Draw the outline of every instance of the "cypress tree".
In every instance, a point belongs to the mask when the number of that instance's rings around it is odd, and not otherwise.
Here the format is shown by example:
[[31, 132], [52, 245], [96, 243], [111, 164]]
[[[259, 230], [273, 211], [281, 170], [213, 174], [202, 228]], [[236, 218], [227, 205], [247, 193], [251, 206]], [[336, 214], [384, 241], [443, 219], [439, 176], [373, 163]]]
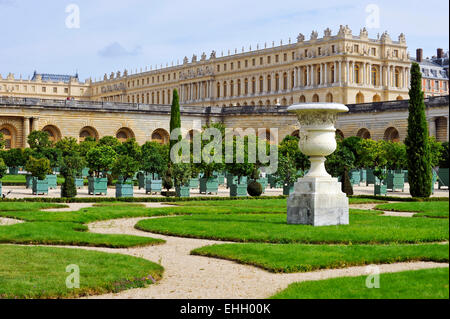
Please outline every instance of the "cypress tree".
[[76, 197], [77, 193], [77, 190], [75, 184], [75, 179], [72, 173], [68, 175], [64, 176], [65, 180], [61, 188], [61, 197], [66, 198], [71, 198]]
[[425, 110], [424, 96], [422, 89], [422, 78], [420, 68], [417, 63], [413, 63], [411, 70], [411, 87], [409, 91], [409, 111], [407, 136], [405, 140], [407, 151], [408, 177], [410, 187], [410, 194], [414, 197], [431, 197], [432, 178], [428, 132]]
[[[173, 91], [173, 96], [171, 109], [170, 128], [170, 134], [172, 134], [173, 130], [177, 128], [181, 128], [180, 108], [178, 92], [175, 88]], [[170, 140], [170, 146], [172, 147], [178, 141], [174, 140]]]

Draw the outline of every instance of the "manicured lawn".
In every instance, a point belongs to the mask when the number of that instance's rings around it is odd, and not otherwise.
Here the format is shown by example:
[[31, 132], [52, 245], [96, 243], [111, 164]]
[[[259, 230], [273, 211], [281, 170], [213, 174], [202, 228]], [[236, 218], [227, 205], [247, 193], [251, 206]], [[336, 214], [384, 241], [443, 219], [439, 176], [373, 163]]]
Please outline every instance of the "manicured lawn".
[[33, 222], [31, 223], [24, 223], [5, 226], [0, 226], [0, 243], [29, 244], [62, 245], [87, 246], [119, 248], [152, 245], [161, 244], [165, 242], [164, 240], [156, 239], [145, 237], [126, 235], [99, 234], [88, 232], [87, 226], [78, 223], [58, 222]]
[[[68, 298], [112, 292], [138, 287], [144, 287], [161, 278], [163, 273], [163, 268], [159, 265], [140, 258], [124, 255], [65, 248], [41, 247], [29, 247], [6, 245], [0, 245], [0, 298]], [[66, 278], [72, 273], [66, 272], [67, 265], [78, 265], [80, 272], [80, 288], [70, 289], [66, 287]]]
[[0, 203], [0, 216], [25, 220], [28, 222], [12, 225], [4, 226], [0, 226], [0, 243], [31, 244], [64, 245], [91, 246], [118, 248], [161, 244], [165, 242], [163, 240], [137, 236], [124, 235], [97, 234], [88, 232], [88, 228], [84, 224], [93, 221], [125, 217], [146, 216], [152, 216], [152, 211], [135, 205], [111, 207], [100, 207], [85, 209], [75, 212], [46, 212], [39, 210], [43, 208], [62, 207], [66, 205], [60, 205], [41, 203], [6, 203]]
[[409, 202], [399, 203], [383, 204], [376, 206], [376, 209], [387, 211], [412, 212], [419, 212], [413, 216], [416, 217], [424, 217], [445, 218], [449, 218], [449, 202], [448, 201], [444, 202]]
[[386, 201], [385, 200], [381, 200], [365, 198], [349, 198], [349, 204], [363, 204], [380, 203], [386, 203]]
[[350, 213], [350, 225], [315, 227], [307, 225], [286, 225], [286, 214], [224, 215], [220, 214], [182, 216], [178, 217], [146, 220], [140, 221], [135, 227], [145, 231], [177, 236], [242, 242], [291, 243], [339, 243], [343, 244], [356, 243], [374, 244], [379, 243], [412, 243], [444, 241], [449, 239], [449, 225], [448, 220], [440, 219], [432, 219], [393, 217], [379, 216], [372, 213]]
[[426, 261], [449, 262], [449, 245], [434, 244], [414, 245], [380, 245], [376, 246], [370, 245], [313, 245], [291, 244], [273, 244], [247, 243], [245, 244], [225, 244], [206, 246], [193, 250], [190, 254], [230, 260], [259, 267], [272, 272], [306, 272], [320, 269], [341, 268], [353, 266], [373, 264], [381, 264], [412, 261]]
[[310, 281], [292, 284], [286, 289], [278, 293], [271, 298], [276, 299], [449, 299], [449, 268], [439, 268], [437, 269], [431, 269], [393, 273], [380, 274], [380, 288], [374, 288], [370, 289], [366, 287], [366, 282], [367, 276], [351, 277], [346, 277], [317, 281]]

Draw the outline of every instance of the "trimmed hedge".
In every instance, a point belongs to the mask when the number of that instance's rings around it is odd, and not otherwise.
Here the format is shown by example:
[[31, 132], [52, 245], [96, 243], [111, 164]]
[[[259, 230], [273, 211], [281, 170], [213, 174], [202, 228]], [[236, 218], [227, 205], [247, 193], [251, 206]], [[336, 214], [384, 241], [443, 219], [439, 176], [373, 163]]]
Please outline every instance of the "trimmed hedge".
[[67, 198], [45, 198], [41, 197], [35, 198], [35, 197], [16, 199], [0, 199], [0, 202], [33, 202], [56, 203], [87, 203], [110, 202], [129, 202], [131, 203], [136, 202], [140, 203], [147, 202], [171, 202], [194, 201], [205, 201], [236, 200], [255, 200], [278, 199], [286, 199], [288, 196], [281, 195], [279, 196], [273, 196], [251, 197], [191, 197], [187, 198], [171, 197], [130, 197], [126, 198], [104, 197], [89, 197]]
[[401, 197], [385, 196], [363, 195], [355, 195], [353, 196], [349, 196], [349, 198], [358, 198], [373, 199], [389, 201], [408, 202], [424, 202], [443, 201], [449, 201], [449, 197], [431, 197], [427, 198], [417, 197]]

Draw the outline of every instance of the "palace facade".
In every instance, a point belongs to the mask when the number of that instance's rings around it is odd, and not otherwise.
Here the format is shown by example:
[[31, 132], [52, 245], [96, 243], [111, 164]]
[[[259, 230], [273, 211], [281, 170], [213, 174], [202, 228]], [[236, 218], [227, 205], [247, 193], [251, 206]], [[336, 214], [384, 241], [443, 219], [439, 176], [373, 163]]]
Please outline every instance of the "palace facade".
[[214, 50], [208, 57], [204, 52], [199, 59], [195, 54], [190, 61], [186, 56], [182, 64], [168, 67], [131, 74], [127, 70], [105, 74], [104, 79], [96, 82], [91, 80], [79, 82], [77, 77], [52, 76], [35, 74], [31, 80], [15, 79], [11, 73], [4, 79], [0, 78], [0, 96], [66, 99], [144, 104], [171, 104], [173, 88], [179, 91], [181, 104], [191, 106], [241, 106], [288, 105], [305, 102], [337, 102], [346, 104], [408, 99], [409, 74], [411, 63], [404, 34], [400, 34], [397, 41], [392, 40], [387, 31], [376, 39], [370, 39], [364, 27], [356, 37], [347, 26], [341, 26], [335, 36], [327, 27], [321, 39], [314, 30], [307, 40], [303, 34], [299, 34], [295, 43], [272, 45], [245, 52], [244, 48], [238, 53], [218, 56]]

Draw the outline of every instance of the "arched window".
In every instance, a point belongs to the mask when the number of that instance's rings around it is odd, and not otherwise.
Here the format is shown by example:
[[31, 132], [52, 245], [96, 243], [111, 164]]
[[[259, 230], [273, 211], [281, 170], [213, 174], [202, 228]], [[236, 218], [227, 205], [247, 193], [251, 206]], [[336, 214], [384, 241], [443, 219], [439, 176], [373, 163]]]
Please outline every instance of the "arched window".
[[230, 85], [230, 96], [234, 96], [234, 82], [235, 81], [231, 80]]
[[3, 139], [5, 143], [5, 149], [10, 149], [15, 147], [14, 142], [14, 138], [12, 133], [11, 130], [5, 127], [3, 127], [0, 131], [1, 134], [3, 134]]
[[306, 103], [306, 99], [304, 95], [301, 95], [299, 99], [299, 103]]
[[377, 86], [379, 85], [378, 82], [378, 71], [377, 67], [373, 66], [371, 72], [371, 82], [373, 86]]
[[288, 88], [288, 78], [287, 73], [284, 73], [283, 76], [283, 90], [287, 90]]
[[403, 100], [403, 97], [401, 96], [399, 96], [395, 99], [398, 100]]
[[381, 97], [377, 94], [373, 96], [373, 102], [380, 102], [381, 101]]
[[217, 97], [220, 98], [221, 96], [220, 83], [217, 83]]
[[385, 132], [384, 136], [384, 140], [386, 141], [399, 142], [400, 140], [399, 133], [397, 129], [393, 127], [389, 127]]
[[93, 127], [89, 126], [85, 127], [80, 130], [79, 137], [80, 142], [85, 140], [87, 137], [91, 137], [95, 139], [96, 140], [98, 140], [98, 133]]
[[312, 98], [312, 102], [319, 102], [319, 96], [316, 94], [314, 94]]
[[254, 76], [252, 79], [252, 94], [256, 94], [256, 80]]
[[134, 134], [131, 129], [127, 128], [120, 128], [116, 133], [116, 137], [119, 141], [123, 142], [129, 139], [134, 137]]
[[278, 72], [275, 76], [275, 90], [277, 93], [280, 89], [280, 78]]
[[263, 84], [264, 79], [263, 81], [263, 76], [260, 76], [259, 81], [260, 82], [259, 85], [259, 93], [263, 93], [264, 87], [264, 82]]
[[355, 64], [354, 67], [354, 83], [360, 83], [360, 75], [359, 77], [360, 68], [358, 64]]
[[42, 130], [42, 131], [47, 132], [49, 136], [49, 140], [53, 142], [54, 143], [60, 140], [61, 138], [61, 134], [59, 129], [55, 126], [51, 125], [46, 125]]
[[304, 67], [303, 70], [303, 86], [309, 85], [308, 84], [308, 80], [309, 82], [308, 75], [307, 67]]
[[295, 82], [294, 83], [295, 79], [295, 71], [292, 71], [291, 76], [291, 81], [290, 88], [294, 88]]
[[396, 87], [400, 87], [400, 72], [398, 68], [395, 68], [394, 81], [394, 86]]
[[333, 102], [333, 95], [330, 93], [329, 92], [326, 96], [326, 102]]
[[268, 75], [267, 78], [267, 92], [271, 92], [272, 89], [271, 84], [271, 75]]
[[152, 133], [151, 140], [157, 142], [161, 144], [167, 144], [169, 141], [169, 135], [167, 131], [163, 129], [157, 129]]
[[317, 79], [314, 79], [317, 81], [315, 81], [316, 83], [314, 84], [318, 85], [321, 84], [322, 80], [321, 82], [321, 71], [320, 67], [317, 67]]
[[363, 139], [370, 139], [371, 137], [371, 135], [368, 129], [364, 128], [363, 128], [358, 131], [357, 136]]
[[291, 136], [296, 137], [300, 138], [298, 137], [300, 137], [299, 132], [299, 130], [295, 130], [295, 131], [291, 133]]
[[334, 66], [333, 64], [330, 68], [331, 82], [331, 83], [335, 83], [334, 72]]
[[248, 83], [249, 85], [248, 80], [249, 79], [245, 78], [244, 89], [244, 94], [247, 95], [249, 94], [249, 88]]
[[356, 103], [364, 103], [364, 96], [360, 91], [356, 96]]
[[223, 84], [223, 97], [227, 97], [227, 83], [226, 80]]

